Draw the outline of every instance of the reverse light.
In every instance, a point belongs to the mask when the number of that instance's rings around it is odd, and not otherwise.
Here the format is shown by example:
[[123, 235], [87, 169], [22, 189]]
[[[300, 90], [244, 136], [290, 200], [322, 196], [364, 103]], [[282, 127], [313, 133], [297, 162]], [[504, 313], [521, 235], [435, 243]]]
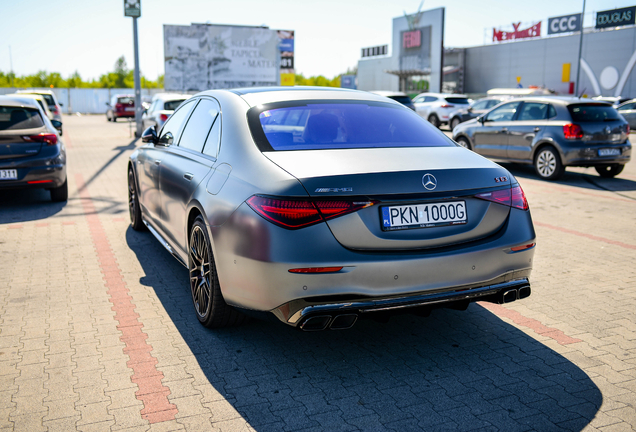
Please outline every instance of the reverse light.
[[317, 267], [313, 268], [303, 268], [289, 269], [288, 272], [293, 273], [309, 274], [326, 273], [333, 273], [341, 271], [343, 267]]
[[296, 199], [288, 199], [267, 197], [255, 195], [247, 200], [247, 204], [260, 215], [271, 222], [283, 227], [290, 229], [297, 229], [312, 225], [330, 219], [348, 214], [370, 206], [375, 205], [375, 201], [368, 201], [326, 200]]
[[57, 135], [52, 133], [41, 133], [37, 135], [22, 136], [22, 140], [29, 142], [39, 142], [46, 143], [46, 145], [56, 145], [58, 140]]
[[563, 126], [563, 131], [565, 139], [579, 139], [583, 138], [583, 134], [582, 129], [579, 125], [573, 124], [570, 123]]
[[518, 185], [508, 189], [503, 189], [491, 192], [474, 195], [475, 197], [481, 199], [505, 205], [523, 210], [528, 210], [529, 206], [524, 193], [521, 187]]

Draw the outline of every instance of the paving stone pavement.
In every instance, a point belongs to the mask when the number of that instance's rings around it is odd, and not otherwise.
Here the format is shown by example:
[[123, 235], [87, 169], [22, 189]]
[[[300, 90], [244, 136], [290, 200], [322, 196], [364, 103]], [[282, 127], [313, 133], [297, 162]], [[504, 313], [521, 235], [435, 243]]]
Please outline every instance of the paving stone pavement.
[[68, 147], [69, 203], [51, 203], [46, 191], [0, 191], [0, 432], [9, 431], [346, 431], [473, 430], [496, 431], [628, 431], [636, 428], [636, 161], [615, 179], [600, 179], [592, 169], [570, 169], [559, 183], [540, 182], [529, 167], [506, 165], [526, 190], [538, 236], [530, 298], [507, 305], [473, 304], [467, 311], [435, 310], [430, 317], [400, 316], [385, 324], [364, 320], [346, 332], [301, 333], [278, 323], [255, 321], [238, 328], [213, 331], [202, 328], [193, 313], [187, 282], [188, 273], [149, 233], [138, 233], [129, 228], [126, 189], [126, 159], [139, 143], [131, 138], [129, 123], [107, 123], [103, 116], [64, 116], [65, 142]]

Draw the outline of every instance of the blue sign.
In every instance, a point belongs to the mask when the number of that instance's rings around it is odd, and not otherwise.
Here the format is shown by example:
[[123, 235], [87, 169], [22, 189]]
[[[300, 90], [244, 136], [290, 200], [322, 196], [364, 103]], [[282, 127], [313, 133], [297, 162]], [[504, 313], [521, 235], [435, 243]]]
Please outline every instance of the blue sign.
[[281, 39], [280, 42], [279, 47], [281, 52], [293, 52], [294, 50], [294, 39]]
[[341, 78], [341, 88], [356, 89], [357, 89], [356, 82], [355, 83], [356, 75], [342, 75]]

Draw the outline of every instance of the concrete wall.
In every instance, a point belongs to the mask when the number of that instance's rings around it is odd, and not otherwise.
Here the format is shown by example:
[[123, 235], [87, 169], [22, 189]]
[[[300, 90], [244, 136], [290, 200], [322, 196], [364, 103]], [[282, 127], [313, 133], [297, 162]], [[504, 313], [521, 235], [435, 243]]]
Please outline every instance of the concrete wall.
[[392, 70], [392, 57], [377, 57], [375, 58], [367, 58], [359, 60], [357, 76], [358, 82], [358, 89], [368, 91], [379, 90], [398, 91], [399, 87], [399, 80], [397, 76], [385, 73], [386, 70]]
[[[516, 77], [520, 75], [523, 86], [534, 85], [544, 86], [566, 94], [570, 83], [562, 83], [562, 63], [571, 63], [570, 81], [576, 81], [579, 43], [579, 34], [466, 48], [465, 85], [465, 93], [484, 93], [491, 88], [504, 87], [517, 87]], [[591, 96], [601, 95], [606, 96], [621, 95], [625, 97], [636, 97], [636, 74], [629, 70], [625, 70], [636, 50], [636, 26], [616, 30], [594, 31], [587, 30], [583, 37], [582, 60], [588, 64], [591, 70], [591, 76], [582, 69], [580, 90]], [[619, 77], [619, 82], [608, 88], [603, 87], [601, 76], [606, 69], [617, 69]], [[628, 77], [623, 88], [619, 89], [620, 79], [626, 72]]]

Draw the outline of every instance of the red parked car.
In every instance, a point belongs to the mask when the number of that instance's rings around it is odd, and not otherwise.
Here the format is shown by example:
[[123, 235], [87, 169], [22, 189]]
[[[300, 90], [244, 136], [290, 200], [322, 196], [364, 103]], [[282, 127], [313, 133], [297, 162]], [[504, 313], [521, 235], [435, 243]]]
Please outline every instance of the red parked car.
[[105, 103], [108, 107], [106, 114], [107, 120], [116, 122], [118, 118], [135, 118], [135, 99], [134, 95], [116, 95], [111, 98], [110, 103]]

